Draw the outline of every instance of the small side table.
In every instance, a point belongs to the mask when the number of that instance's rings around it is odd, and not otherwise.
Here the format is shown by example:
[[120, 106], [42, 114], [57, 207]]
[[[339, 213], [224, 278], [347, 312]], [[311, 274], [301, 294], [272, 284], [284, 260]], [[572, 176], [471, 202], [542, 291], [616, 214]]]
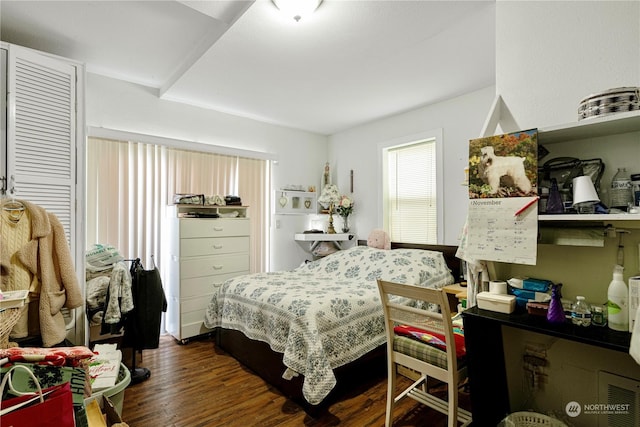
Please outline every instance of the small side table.
[[450, 311], [453, 313], [458, 312], [457, 307], [460, 300], [467, 298], [467, 287], [463, 286], [459, 283], [448, 285], [444, 286], [443, 288], [447, 295], [450, 308]]

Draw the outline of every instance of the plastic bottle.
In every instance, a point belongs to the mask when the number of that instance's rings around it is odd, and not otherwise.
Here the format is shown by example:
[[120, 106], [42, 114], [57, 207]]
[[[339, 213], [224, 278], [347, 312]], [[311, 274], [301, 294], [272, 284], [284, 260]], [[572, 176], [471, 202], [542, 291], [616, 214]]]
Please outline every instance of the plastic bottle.
[[628, 332], [628, 289], [623, 279], [623, 267], [619, 265], [615, 265], [613, 272], [613, 278], [608, 287], [608, 298], [607, 307], [609, 328], [615, 330]]
[[614, 176], [611, 183], [610, 202], [610, 208], [615, 208], [626, 211], [629, 205], [633, 205], [632, 187], [630, 177], [625, 168], [618, 168], [617, 172]]
[[584, 296], [576, 296], [576, 302], [572, 305], [571, 314], [572, 323], [576, 325], [583, 326], [591, 326], [591, 313], [589, 305], [586, 302]]
[[556, 323], [560, 324], [564, 323], [566, 319], [562, 305], [561, 299], [562, 297], [561, 292], [562, 282], [557, 284], [552, 284], [552, 297], [547, 314], [547, 321], [551, 323]]

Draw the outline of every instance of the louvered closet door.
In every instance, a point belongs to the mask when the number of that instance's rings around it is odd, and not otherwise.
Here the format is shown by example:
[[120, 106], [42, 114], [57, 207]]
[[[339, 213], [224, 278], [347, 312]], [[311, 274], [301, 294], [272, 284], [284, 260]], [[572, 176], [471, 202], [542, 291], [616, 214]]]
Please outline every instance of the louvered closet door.
[[9, 49], [7, 142], [7, 165], [8, 187], [15, 186], [16, 197], [32, 202], [55, 214], [63, 224], [71, 250], [75, 255], [75, 237], [76, 123], [76, 67], [23, 48], [11, 45]]

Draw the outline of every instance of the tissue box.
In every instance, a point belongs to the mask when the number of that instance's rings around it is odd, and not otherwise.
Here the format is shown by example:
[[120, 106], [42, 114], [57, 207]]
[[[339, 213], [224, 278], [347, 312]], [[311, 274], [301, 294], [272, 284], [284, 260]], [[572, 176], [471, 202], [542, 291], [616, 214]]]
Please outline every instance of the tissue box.
[[478, 307], [481, 309], [510, 314], [515, 310], [516, 298], [514, 295], [508, 295], [492, 294], [488, 292], [479, 292], [476, 297]]

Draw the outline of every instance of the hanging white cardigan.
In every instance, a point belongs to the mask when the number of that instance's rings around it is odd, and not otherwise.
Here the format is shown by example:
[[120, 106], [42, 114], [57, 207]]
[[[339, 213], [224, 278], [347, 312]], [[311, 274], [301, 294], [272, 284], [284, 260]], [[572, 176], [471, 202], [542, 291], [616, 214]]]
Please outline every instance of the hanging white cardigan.
[[[61, 309], [65, 307], [70, 309], [82, 306], [83, 300], [80, 288], [74, 267], [73, 260], [63, 227], [58, 218], [41, 207], [26, 201], [20, 200], [29, 212], [31, 216], [31, 240], [16, 252], [16, 256], [40, 283], [39, 316], [40, 331], [44, 347], [50, 347], [62, 342], [66, 336], [66, 325]], [[4, 278], [4, 273], [8, 271], [11, 254], [0, 253], [0, 273]]]

